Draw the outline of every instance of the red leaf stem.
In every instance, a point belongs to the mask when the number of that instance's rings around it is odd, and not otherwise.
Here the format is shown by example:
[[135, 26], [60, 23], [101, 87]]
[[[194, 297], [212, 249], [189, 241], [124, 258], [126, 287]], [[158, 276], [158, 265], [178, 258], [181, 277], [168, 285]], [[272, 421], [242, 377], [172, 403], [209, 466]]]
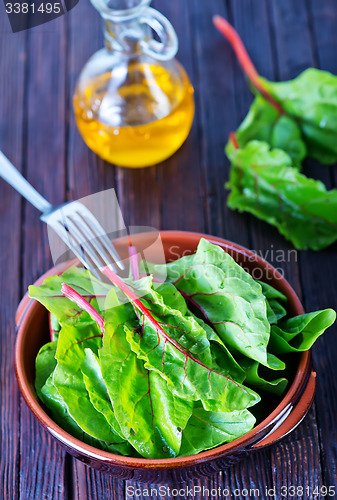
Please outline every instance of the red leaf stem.
[[232, 132], [229, 134], [230, 140], [231, 141], [233, 145], [236, 150], [239, 150], [240, 148], [235, 132]]
[[104, 333], [104, 320], [88, 301], [87, 301], [76, 291], [65, 283], [62, 283], [61, 292], [62, 290], [63, 295], [78, 305], [82, 309], [88, 313], [96, 322], [103, 333]]
[[185, 370], [188, 357], [190, 359], [209, 371], [209, 378], [211, 373], [216, 373], [216, 374], [224, 377], [225, 379], [230, 380], [239, 387], [240, 385], [229, 377], [224, 375], [209, 367], [190, 354], [178, 343], [167, 334], [155, 319], [150, 312], [144, 305], [136, 294], [131, 290], [129, 286], [114, 273], [109, 267], [105, 267], [102, 271], [111, 281], [115, 285], [123, 291], [123, 292], [129, 299], [142, 313], [148, 320], [156, 330], [158, 335], [160, 335], [165, 338], [165, 343], [169, 342], [185, 356]]
[[253, 84], [260, 93], [280, 114], [284, 114], [284, 111], [280, 103], [273, 98], [264, 87], [260, 79], [260, 77], [255, 67], [250, 58], [241, 38], [235, 29], [222, 16], [217, 15], [213, 17], [213, 22], [215, 26], [227, 39], [231, 45], [244, 71]]

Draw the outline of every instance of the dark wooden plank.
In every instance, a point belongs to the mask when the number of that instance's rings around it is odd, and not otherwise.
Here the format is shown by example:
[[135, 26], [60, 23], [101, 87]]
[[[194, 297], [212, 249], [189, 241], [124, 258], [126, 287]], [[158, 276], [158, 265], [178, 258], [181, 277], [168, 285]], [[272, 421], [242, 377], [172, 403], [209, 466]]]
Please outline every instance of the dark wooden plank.
[[332, 0], [308, 0], [308, 12], [310, 25], [312, 32], [314, 52], [318, 67], [325, 70], [330, 71], [335, 74], [337, 73], [337, 63], [336, 59], [337, 45], [336, 29], [337, 17], [337, 11], [335, 2]]
[[270, 472], [271, 468], [270, 455], [269, 450], [262, 450], [248, 457], [234, 466], [223, 471], [223, 489], [231, 493], [230, 499], [233, 497], [242, 499], [247, 498], [269, 498], [266, 494], [266, 487], [268, 491], [274, 486]]
[[[317, 416], [319, 428], [324, 485], [337, 487], [337, 425], [335, 416], [337, 411], [336, 390], [336, 362], [337, 350], [334, 338], [336, 331], [336, 325], [319, 340], [313, 349], [315, 366], [318, 372], [316, 397], [317, 405]], [[302, 272], [302, 278], [308, 310], [329, 307], [335, 307], [337, 296], [336, 244], [320, 253], [311, 252], [302, 257], [304, 271], [310, 269], [310, 272]], [[321, 1], [311, 0], [309, 4], [309, 13], [312, 25], [312, 29], [319, 67], [337, 74], [337, 63], [335, 55], [337, 42], [336, 27], [337, 12], [335, 2], [328, 0]], [[337, 167], [320, 167], [320, 177], [324, 174], [325, 181], [329, 187], [337, 187]], [[332, 184], [327, 182], [331, 172]]]
[[300, 0], [297, 2], [280, 2], [273, 0], [270, 4], [271, 16], [270, 21], [274, 32], [278, 66], [278, 73], [279, 79], [284, 80], [290, 79], [295, 77], [303, 70], [313, 65], [314, 59], [314, 48], [312, 44], [308, 13], [305, 0]]
[[[13, 367], [15, 335], [14, 321], [16, 307], [21, 295], [20, 282], [21, 201], [18, 194], [2, 180], [0, 180], [0, 247], [1, 269], [0, 291], [1, 295], [0, 314], [1, 329], [0, 340], [0, 497], [9, 500], [15, 500], [19, 498], [19, 491], [20, 471], [19, 467], [20, 447], [19, 437], [20, 433], [19, 418], [20, 412], [19, 393]], [[0, 8], [0, 53], [1, 71], [6, 77], [2, 79], [0, 87], [0, 148], [21, 171], [23, 162], [22, 128], [24, 110], [22, 104], [24, 98], [26, 33], [21, 33], [13, 38], [3, 4]]]
[[[317, 64], [317, 46], [315, 41], [312, 37], [312, 21], [305, 1], [296, 3], [296, 8], [293, 2], [273, 3], [273, 15], [276, 31], [276, 43], [278, 47], [278, 63], [280, 80], [296, 76], [299, 72], [307, 67]], [[279, 458], [277, 458], [279, 467], [275, 468], [275, 481], [277, 485], [285, 484], [285, 474], [288, 478], [288, 485], [321, 487], [323, 483], [321, 464], [317, 457], [320, 452], [317, 423], [320, 419], [313, 412], [310, 417], [303, 423], [298, 432], [302, 432], [300, 448], [306, 449], [308, 459], [304, 468], [298, 467], [292, 483], [291, 471], [280, 468]], [[300, 252], [299, 257], [300, 278], [303, 292], [304, 305], [308, 311], [317, 309], [321, 306], [314, 293], [315, 289], [320, 288], [319, 283], [325, 289], [327, 285], [325, 274], [318, 255], [311, 252]], [[330, 182], [330, 173], [313, 162], [307, 162], [304, 171], [309, 176], [318, 177], [329, 186]], [[317, 406], [318, 412], [322, 402], [321, 398], [320, 382], [323, 371], [319, 370], [317, 380]], [[299, 452], [295, 447], [291, 452], [295, 466], [297, 460], [301, 463]], [[287, 445], [282, 443], [281, 455], [289, 452]], [[319, 344], [313, 348], [314, 362], [316, 362], [316, 354]], [[301, 30], [294, 30], [296, 23], [301, 23]], [[313, 450], [306, 448], [309, 443]], [[296, 50], [291, 50], [291, 47], [296, 47]], [[330, 287], [329, 295], [333, 289]], [[309, 493], [306, 498], [311, 498]], [[322, 261], [326, 264], [326, 259]]]
[[[48, 199], [53, 203], [58, 204], [64, 202], [65, 190], [65, 70], [66, 38], [65, 17], [54, 20], [50, 32], [43, 25], [28, 32], [27, 63], [28, 84], [26, 106], [26, 165], [25, 174], [28, 180]], [[66, 486], [65, 453], [36, 421], [24, 403], [21, 403], [21, 442], [20, 465], [21, 470], [20, 497], [25, 499], [46, 498], [61, 499], [66, 497]], [[46, 228], [40, 221], [38, 210], [25, 202], [24, 219], [24, 232], [22, 252], [23, 266], [23, 290], [52, 265]]]
[[125, 498], [124, 485], [124, 481], [118, 480], [113, 478], [108, 474], [99, 472], [77, 461], [75, 461], [73, 465], [73, 475], [72, 480], [73, 500], [90, 500], [106, 498], [110, 500], [121, 500]]
[[246, 227], [246, 217], [228, 211], [225, 201], [227, 196], [223, 186], [228, 179], [228, 163], [224, 155], [224, 148], [229, 134], [239, 123], [235, 98], [234, 70], [233, 66], [234, 56], [231, 49], [224, 39], [217, 34], [212, 22], [212, 16], [217, 13], [228, 17], [228, 10], [224, 6], [224, 2], [217, 0], [206, 2], [194, 1], [189, 13], [192, 19], [194, 46], [192, 54], [194, 61], [198, 109], [200, 125], [200, 134], [199, 138], [201, 162], [204, 174], [203, 183], [207, 232], [220, 235], [249, 247], [249, 239]]
[[[320, 474], [320, 454], [315, 409], [313, 408], [298, 428], [275, 447], [275, 451], [272, 455], [271, 463], [275, 480], [275, 499], [280, 500], [284, 498], [301, 498], [309, 500], [316, 498], [321, 498], [319, 492], [322, 485]], [[319, 494], [315, 496], [315, 490]]]

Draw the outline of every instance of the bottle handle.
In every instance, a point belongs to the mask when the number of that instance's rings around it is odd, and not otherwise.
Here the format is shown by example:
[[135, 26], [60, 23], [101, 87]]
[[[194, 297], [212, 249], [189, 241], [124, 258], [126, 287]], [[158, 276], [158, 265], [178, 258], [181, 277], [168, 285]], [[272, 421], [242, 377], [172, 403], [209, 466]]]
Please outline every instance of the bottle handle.
[[175, 57], [178, 49], [178, 39], [175, 31], [172, 25], [164, 15], [152, 8], [147, 8], [140, 17], [140, 22], [148, 26], [157, 34], [159, 41], [153, 39], [151, 35], [149, 35], [148, 40], [141, 40], [141, 46], [143, 53], [159, 60], [169, 60]]

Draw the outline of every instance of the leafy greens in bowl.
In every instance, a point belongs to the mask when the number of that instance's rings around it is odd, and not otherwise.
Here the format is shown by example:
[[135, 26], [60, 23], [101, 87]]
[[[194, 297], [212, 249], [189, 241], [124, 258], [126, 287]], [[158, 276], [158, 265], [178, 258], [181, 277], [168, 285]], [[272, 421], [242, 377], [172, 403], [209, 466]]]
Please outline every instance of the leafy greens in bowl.
[[[288, 353], [308, 350], [318, 336], [334, 322], [336, 314], [330, 309], [292, 317], [287, 316], [287, 297], [268, 284], [256, 281], [224, 250], [202, 238], [195, 253], [181, 258], [164, 266], [142, 263], [139, 275], [123, 280], [109, 270], [104, 270], [113, 284], [100, 283], [85, 269], [70, 268], [61, 275], [47, 278], [42, 285], [30, 287], [30, 296], [38, 300], [50, 311], [54, 339], [40, 349], [36, 361], [35, 387], [38, 396], [48, 409], [54, 421], [73, 436], [96, 448], [121, 455], [154, 459], [190, 456], [234, 440], [244, 435], [254, 427], [258, 408], [267, 404], [270, 392], [280, 397], [288, 385], [286, 364]], [[166, 277], [165, 282], [158, 282], [164, 271]]]

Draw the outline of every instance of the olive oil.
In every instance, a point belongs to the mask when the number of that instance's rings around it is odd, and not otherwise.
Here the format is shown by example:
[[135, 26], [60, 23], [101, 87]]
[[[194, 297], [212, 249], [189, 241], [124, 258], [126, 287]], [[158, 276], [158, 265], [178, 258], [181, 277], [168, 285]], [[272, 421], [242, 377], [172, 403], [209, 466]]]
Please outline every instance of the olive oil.
[[183, 67], [176, 60], [173, 64], [157, 64], [137, 59], [128, 63], [127, 70], [122, 72], [117, 68], [86, 81], [85, 87], [79, 82], [74, 95], [74, 108], [77, 125], [85, 142], [94, 152], [107, 161], [121, 166], [137, 168], [156, 164], [168, 158], [182, 145], [189, 133], [193, 121], [194, 111], [193, 88]]

